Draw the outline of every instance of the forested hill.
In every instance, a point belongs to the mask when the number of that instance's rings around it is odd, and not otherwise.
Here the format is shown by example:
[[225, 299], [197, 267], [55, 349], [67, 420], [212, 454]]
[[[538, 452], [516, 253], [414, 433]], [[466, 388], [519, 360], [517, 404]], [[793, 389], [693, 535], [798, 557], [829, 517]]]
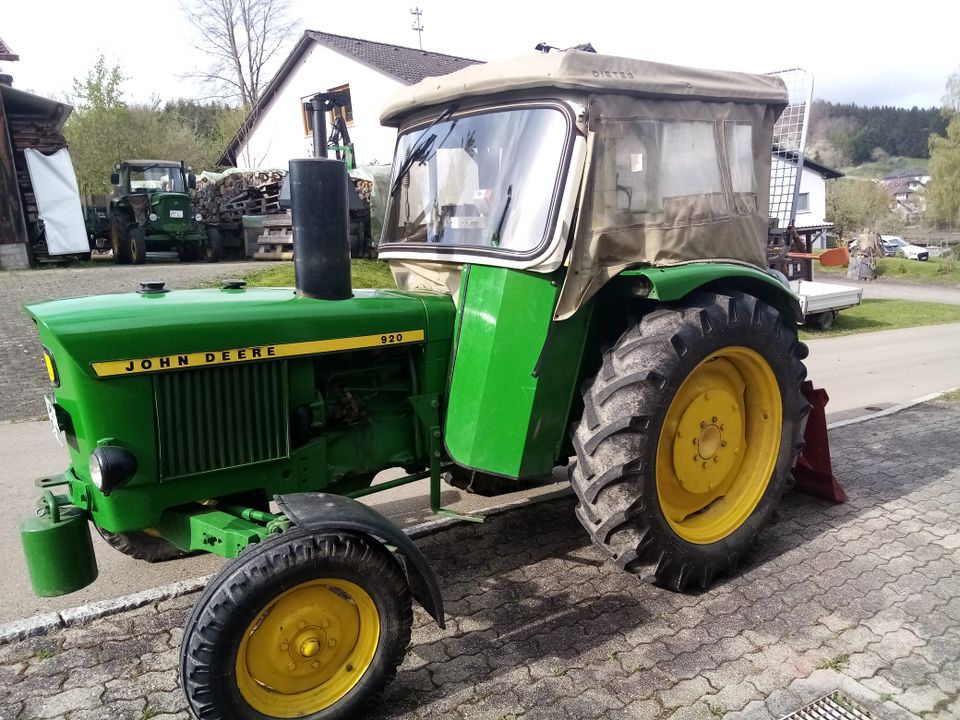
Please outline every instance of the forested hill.
[[927, 108], [869, 107], [816, 100], [811, 107], [808, 145], [812, 154], [820, 156], [822, 162], [835, 166], [856, 165], [878, 159], [878, 155], [929, 158], [929, 136], [933, 133], [945, 136], [947, 121], [939, 108]]

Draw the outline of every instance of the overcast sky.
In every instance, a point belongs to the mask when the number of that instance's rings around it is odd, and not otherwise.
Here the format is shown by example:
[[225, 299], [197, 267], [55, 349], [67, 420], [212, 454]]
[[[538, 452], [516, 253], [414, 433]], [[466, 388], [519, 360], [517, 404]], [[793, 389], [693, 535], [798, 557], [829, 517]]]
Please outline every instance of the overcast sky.
[[[811, 0], [807, 2], [669, 0], [665, 2], [523, 2], [519, 0], [418, 0], [414, 1], [357, 0], [342, 2], [291, 0], [293, 14], [304, 28], [417, 47], [417, 34], [411, 30], [410, 8], [417, 4], [423, 11], [423, 49], [486, 60], [529, 53], [540, 40], [559, 47], [591, 41], [600, 52], [671, 63], [758, 72], [804, 66], [815, 75], [815, 96], [837, 102], [911, 107], [939, 105], [947, 77], [960, 68], [960, 1], [942, 0], [936, 3], [870, 2]], [[104, 0], [82, 3], [71, 0], [0, 0], [0, 35], [21, 57], [20, 63], [0, 63], [0, 70], [14, 76], [14, 87], [63, 98], [69, 91], [74, 77], [83, 77], [102, 51], [110, 63], [120, 63], [126, 76], [125, 97], [133, 101], [203, 96], [204, 92], [182, 76], [204, 64], [203, 56], [192, 47], [192, 29], [174, 0]]]

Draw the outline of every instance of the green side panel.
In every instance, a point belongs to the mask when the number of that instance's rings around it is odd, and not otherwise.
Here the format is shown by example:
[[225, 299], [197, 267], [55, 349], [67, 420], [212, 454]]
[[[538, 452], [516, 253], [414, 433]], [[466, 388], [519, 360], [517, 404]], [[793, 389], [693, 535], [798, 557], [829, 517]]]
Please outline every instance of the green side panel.
[[171, 510], [164, 514], [158, 528], [161, 535], [183, 551], [205, 551], [227, 558], [236, 557], [248, 545], [259, 542], [267, 537], [268, 533], [265, 527], [224, 512], [209, 508], [196, 508], [189, 510]]
[[795, 295], [774, 277], [760, 269], [737, 264], [705, 262], [663, 267], [650, 267], [625, 271], [618, 276], [625, 279], [643, 277], [651, 282], [652, 288], [646, 297], [654, 300], [665, 301], [677, 300], [708, 283], [722, 283], [734, 288], [738, 288], [762, 298], [778, 307], [783, 312], [790, 311], [798, 321], [802, 320], [799, 302]]
[[459, 325], [445, 421], [445, 444], [450, 457], [461, 466], [512, 477], [534, 476], [550, 472], [555, 465], [564, 436], [568, 414], [579, 369], [590, 306], [565, 322], [551, 323], [559, 291], [558, 277], [484, 266], [470, 266], [467, 271], [459, 312]]

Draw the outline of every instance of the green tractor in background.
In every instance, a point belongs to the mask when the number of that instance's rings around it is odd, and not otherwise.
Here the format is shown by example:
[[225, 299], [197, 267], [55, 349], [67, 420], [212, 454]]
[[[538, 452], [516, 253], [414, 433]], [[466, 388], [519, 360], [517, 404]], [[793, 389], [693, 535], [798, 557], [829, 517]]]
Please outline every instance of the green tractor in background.
[[151, 160], [128, 160], [117, 164], [111, 176], [114, 191], [109, 203], [110, 239], [115, 261], [121, 264], [143, 264], [148, 251], [176, 251], [181, 261], [206, 260], [214, 263], [220, 259], [221, 249], [218, 239], [209, 240], [201, 223], [202, 217], [193, 213], [188, 190], [196, 188], [196, 180], [192, 170], [182, 162]]
[[[799, 304], [780, 276], [766, 269], [771, 131], [788, 95], [778, 78], [676, 67], [574, 51], [475, 66], [404, 89], [381, 116], [400, 132], [379, 256], [390, 262], [398, 290], [355, 290], [350, 283], [344, 163], [323, 158], [290, 161], [297, 288], [254, 289], [229, 280], [219, 289], [168, 292], [162, 283], [145, 283], [137, 293], [32, 304], [51, 380], [50, 418], [70, 448], [71, 464], [62, 476], [45, 479], [41, 515], [24, 523], [22, 537], [36, 592], [55, 595], [82, 588], [96, 577], [88, 520], [124, 553], [155, 559], [204, 550], [231, 559], [201, 594], [187, 623], [182, 644], [181, 679], [192, 711], [204, 719], [356, 718], [377, 699], [403, 659], [411, 630], [411, 598], [444, 626], [441, 590], [423, 555], [399, 528], [357, 498], [429, 477], [432, 510], [439, 513], [442, 474], [470, 487], [516, 488], [569, 461], [579, 520], [601, 553], [625, 572], [652, 572], [660, 585], [677, 590], [708, 587], [747, 555], [792, 479], [810, 406], [803, 391], [805, 346], [798, 341]], [[380, 471], [402, 468], [400, 479], [374, 482]]]

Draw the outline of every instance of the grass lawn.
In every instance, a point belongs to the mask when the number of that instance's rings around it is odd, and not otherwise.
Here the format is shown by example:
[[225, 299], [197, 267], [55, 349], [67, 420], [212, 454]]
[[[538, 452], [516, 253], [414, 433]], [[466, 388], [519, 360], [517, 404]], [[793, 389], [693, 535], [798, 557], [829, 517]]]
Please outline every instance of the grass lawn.
[[[940, 258], [932, 258], [927, 261], [921, 261], [892, 257], [886, 257], [878, 260], [877, 269], [878, 277], [895, 281], [899, 280], [944, 285], [960, 285], [960, 264], [955, 261], [946, 261]], [[847, 268], [843, 267], [826, 267], [816, 264], [814, 270], [815, 274], [823, 274], [836, 277], [845, 275]]]
[[899, 328], [960, 322], [960, 305], [898, 300], [864, 299], [859, 306], [842, 310], [837, 316], [833, 327], [827, 331], [805, 327], [801, 328], [800, 337], [804, 340]]
[[[392, 275], [386, 262], [375, 260], [351, 260], [351, 267], [352, 286], [356, 288], [388, 288], [392, 289], [396, 287]], [[258, 287], [294, 287], [294, 264], [290, 262], [285, 264], [251, 272], [243, 276], [249, 286]]]

